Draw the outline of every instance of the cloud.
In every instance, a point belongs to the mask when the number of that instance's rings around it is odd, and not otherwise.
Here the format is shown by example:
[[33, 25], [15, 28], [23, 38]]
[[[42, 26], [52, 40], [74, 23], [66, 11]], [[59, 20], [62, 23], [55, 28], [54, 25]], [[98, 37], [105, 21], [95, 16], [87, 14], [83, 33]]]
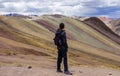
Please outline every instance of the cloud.
[[75, 15], [80, 16], [80, 15], [84, 16], [85, 14], [89, 14], [95, 12], [97, 12], [97, 10], [92, 8], [86, 7], [82, 7], [78, 5], [79, 6], [67, 6], [57, 7], [53, 6], [50, 8], [54, 8], [54, 11], [52, 12], [62, 12], [59, 14], [67, 15], [68, 16]]
[[0, 9], [4, 8], [4, 5], [2, 4], [0, 4]]
[[112, 12], [111, 11], [108, 15], [112, 18], [120, 18], [120, 10]]
[[19, 2], [21, 0], [0, 0], [1, 3], [6, 2]]
[[3, 13], [10, 13], [12, 12], [24, 14], [35, 14], [39, 15], [46, 14], [61, 14], [69, 16], [75, 15], [78, 16], [99, 16], [104, 15], [113, 17], [115, 16], [111, 14], [113, 13], [117, 13], [118, 16], [120, 14], [116, 12], [119, 10], [120, 10], [119, 7], [120, 9], [120, 4], [119, 0], [108, 0], [110, 1], [106, 0], [0, 0], [0, 12]]
[[108, 0], [110, 1], [106, 0], [103, 0], [102, 3], [104, 4], [101, 4], [101, 7], [112, 7], [113, 6], [120, 7], [120, 3], [119, 0]]
[[1, 3], [10, 2], [29, 2], [42, 1], [46, 1], [44, 0], [0, 0]]
[[25, 10], [26, 8], [26, 4], [21, 2], [22, 3], [11, 2], [13, 3], [5, 2], [7, 3], [3, 3], [4, 7], [5, 8], [1, 11], [8, 12], [20, 12]]

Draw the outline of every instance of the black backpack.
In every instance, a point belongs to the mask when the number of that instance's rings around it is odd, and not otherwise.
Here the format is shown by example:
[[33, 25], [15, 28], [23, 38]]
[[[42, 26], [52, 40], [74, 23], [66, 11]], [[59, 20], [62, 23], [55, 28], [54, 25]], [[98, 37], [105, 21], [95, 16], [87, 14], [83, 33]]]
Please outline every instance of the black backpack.
[[62, 33], [63, 32], [56, 34], [54, 39], [52, 40], [54, 40], [54, 44], [57, 46], [61, 46], [62, 44], [62, 34], [61, 36]]

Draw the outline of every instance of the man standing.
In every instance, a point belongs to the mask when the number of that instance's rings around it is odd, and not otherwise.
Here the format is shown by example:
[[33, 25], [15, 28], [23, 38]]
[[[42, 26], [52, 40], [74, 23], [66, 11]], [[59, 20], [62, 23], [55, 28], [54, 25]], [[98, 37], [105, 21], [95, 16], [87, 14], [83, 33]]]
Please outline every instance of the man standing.
[[55, 44], [56, 45], [57, 45], [58, 52], [57, 65], [57, 72], [58, 72], [62, 73], [63, 71], [61, 69], [61, 64], [63, 58], [64, 60], [64, 73], [69, 75], [73, 75], [72, 74], [68, 69], [67, 56], [68, 46], [66, 37], [66, 33], [64, 29], [65, 27], [64, 23], [60, 23], [59, 28], [56, 32], [54, 40]]

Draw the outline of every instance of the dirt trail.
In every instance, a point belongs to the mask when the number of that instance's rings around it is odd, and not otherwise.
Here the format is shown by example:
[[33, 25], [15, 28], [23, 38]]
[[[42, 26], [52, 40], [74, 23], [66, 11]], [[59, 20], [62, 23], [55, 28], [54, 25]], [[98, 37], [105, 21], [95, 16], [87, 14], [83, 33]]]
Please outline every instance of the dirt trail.
[[[29, 69], [24, 67], [25, 68], [21, 67], [0, 67], [0, 76], [69, 76], [64, 74], [65, 73], [56, 73], [56, 70], [55, 69], [41, 68], [33, 68]], [[70, 68], [73, 74], [72, 76], [120, 76], [120, 71], [115, 70], [111, 69], [99, 68], [85, 67], [78, 67], [80, 68], [76, 67], [71, 67], [73, 68]]]

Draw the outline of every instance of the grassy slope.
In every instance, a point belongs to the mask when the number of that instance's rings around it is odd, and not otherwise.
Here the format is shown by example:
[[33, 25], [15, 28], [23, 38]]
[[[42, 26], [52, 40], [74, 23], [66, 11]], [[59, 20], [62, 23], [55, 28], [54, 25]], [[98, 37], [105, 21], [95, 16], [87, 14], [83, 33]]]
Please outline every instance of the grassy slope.
[[[66, 24], [66, 29], [68, 36], [69, 37], [70, 37], [71, 40], [71, 37], [73, 41], [74, 40], [76, 39], [77, 41], [81, 41], [90, 45], [96, 47], [100, 48], [105, 49], [111, 50], [112, 49], [111, 46], [113, 46], [117, 48], [118, 48], [118, 50], [120, 49], [119, 46], [120, 45], [106, 37], [98, 32], [92, 28], [81, 22], [74, 19], [68, 18], [64, 17], [66, 18], [58, 19], [57, 17], [57, 19], [53, 17], [50, 16], [44, 17], [42, 19], [47, 21], [48, 22], [54, 24], [50, 26], [57, 27], [58, 27], [58, 23], [63, 22]], [[49, 27], [46, 29], [50, 29]], [[69, 36], [70, 34], [72, 37]], [[107, 46], [110, 45], [109, 47]], [[113, 44], [114, 42], [114, 46]], [[105, 41], [107, 42], [104, 42]]]
[[[87, 64], [92, 65], [96, 63], [97, 64], [101, 64], [101, 63], [94, 61], [96, 59], [104, 62], [104, 61], [108, 63], [111, 62], [115, 64], [119, 65], [120, 61], [120, 56], [118, 55], [120, 52], [120, 45], [118, 44], [114, 41], [105, 36], [91, 27], [77, 20], [67, 17], [58, 18], [50, 16], [41, 16], [39, 20], [34, 21], [26, 20], [21, 18], [11, 17], [5, 17], [1, 16], [0, 19], [0, 46], [2, 47], [0, 50], [1, 51], [5, 50], [5, 52], [10, 51], [16, 52], [20, 51], [19, 53], [21, 53], [20, 49], [21, 50], [23, 50], [22, 52], [32, 53], [36, 52], [35, 54], [36, 56], [36, 53], [40, 53], [37, 55], [45, 54], [55, 57], [57, 52], [53, 43], [53, 41], [54, 33], [58, 26], [60, 22], [64, 22], [66, 25], [66, 30], [68, 39], [69, 47], [69, 54], [71, 65], [72, 63], [81, 64]], [[30, 50], [34, 52], [29, 52]], [[9, 47], [11, 48], [6, 48]]]
[[[13, 18], [9, 17], [11, 18], [7, 17], [9, 18], [5, 17], [2, 17], [1, 20], [1, 27], [0, 25], [1, 30], [0, 35], [6, 39], [6, 38], [8, 39], [12, 39], [12, 40], [26, 44], [32, 45], [44, 48], [50, 48], [45, 46], [47, 46], [45, 41], [49, 42], [48, 43], [49, 46], [51, 43], [47, 38], [47, 36], [51, 37], [50, 32], [51, 31], [49, 31], [43, 27], [40, 26], [34, 23], [30, 22], [28, 22], [22, 19]], [[32, 29], [36, 29], [38, 29], [34, 31], [34, 30], [32, 31]], [[8, 43], [11, 45], [14, 43]], [[30, 29], [32, 28], [30, 27], [34, 27], [35, 28]], [[19, 22], [20, 20], [21, 22], [21, 23]], [[6, 44], [8, 44], [7, 41]], [[17, 42], [16, 45], [18, 44]], [[1, 41], [3, 41], [2, 39]], [[23, 21], [25, 22], [22, 22]], [[36, 31], [38, 32], [35, 32]]]
[[[53, 25], [50, 26], [57, 27], [59, 26], [57, 25], [61, 22], [64, 22], [66, 25], [66, 29], [68, 36], [69, 39], [73, 41], [75, 42], [73, 42], [69, 41], [69, 46], [75, 49], [85, 53], [89, 53], [90, 56], [92, 54], [94, 56], [101, 57], [99, 58], [103, 57], [101, 58], [111, 60], [115, 61], [114, 60], [118, 62], [119, 64], [119, 59], [120, 47], [119, 47], [120, 45], [116, 43], [116, 42], [112, 40], [108, 37], [107, 37], [103, 34], [102, 34], [96, 30], [85, 24], [77, 20], [70, 18], [64, 17], [60, 18], [56, 18], [51, 16], [44, 16], [39, 20], [37, 20], [38, 24], [41, 20], [43, 20]], [[50, 29], [50, 28], [44, 25], [46, 27], [48, 28], [46, 29]], [[71, 37], [69, 36], [70, 34], [71, 36]]]

